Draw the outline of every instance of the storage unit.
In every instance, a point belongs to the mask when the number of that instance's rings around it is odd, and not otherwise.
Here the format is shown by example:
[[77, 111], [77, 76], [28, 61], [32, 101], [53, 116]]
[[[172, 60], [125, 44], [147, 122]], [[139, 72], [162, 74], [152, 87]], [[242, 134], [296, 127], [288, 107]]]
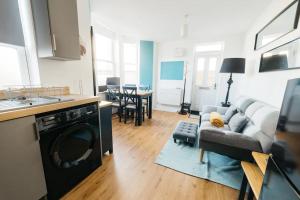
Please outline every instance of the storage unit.
[[5, 199], [16, 200], [20, 199], [25, 200], [34, 200], [39, 199], [47, 194], [46, 185], [44, 175], [39, 143], [36, 133], [35, 124], [35, 116], [29, 116], [22, 118], [0, 122], [0, 158], [1, 162], [0, 167], [0, 199]]
[[31, 0], [32, 4], [33, 17], [34, 21], [36, 37], [38, 56], [40, 58], [47, 58], [63, 60], [76, 60], [80, 59], [80, 51], [79, 30], [78, 23], [77, 4], [77, 0]]
[[112, 128], [112, 107], [110, 104], [109, 106], [101, 107], [100, 108], [100, 114], [101, 128], [102, 146], [102, 152], [104, 153], [108, 151], [110, 152], [108, 153], [113, 153], [113, 147]]

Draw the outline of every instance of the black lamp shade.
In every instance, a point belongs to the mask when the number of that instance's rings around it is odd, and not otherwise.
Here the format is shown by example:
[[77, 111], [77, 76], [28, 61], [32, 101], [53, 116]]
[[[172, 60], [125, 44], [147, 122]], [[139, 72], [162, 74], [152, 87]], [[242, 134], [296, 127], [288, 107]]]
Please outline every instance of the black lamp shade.
[[221, 68], [220, 73], [245, 73], [245, 58], [225, 58], [223, 61]]

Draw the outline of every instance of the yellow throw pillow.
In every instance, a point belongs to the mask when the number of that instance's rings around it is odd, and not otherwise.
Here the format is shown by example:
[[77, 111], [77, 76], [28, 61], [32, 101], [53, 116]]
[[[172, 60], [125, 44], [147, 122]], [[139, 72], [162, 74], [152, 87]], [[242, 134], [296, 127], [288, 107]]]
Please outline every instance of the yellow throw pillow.
[[210, 115], [210, 123], [214, 126], [219, 128], [224, 126], [224, 121], [219, 113], [215, 112], [212, 112]]

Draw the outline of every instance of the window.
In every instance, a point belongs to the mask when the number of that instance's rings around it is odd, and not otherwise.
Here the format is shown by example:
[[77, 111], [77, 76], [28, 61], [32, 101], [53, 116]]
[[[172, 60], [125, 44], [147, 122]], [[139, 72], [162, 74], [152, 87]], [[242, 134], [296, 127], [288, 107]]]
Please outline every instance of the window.
[[[3, 41], [4, 43], [0, 43], [0, 71], [1, 69], [0, 78], [0, 89], [6, 89], [9, 87], [13, 87], [27, 85], [32, 85], [36, 86], [40, 85], [40, 81], [36, 51], [35, 52], [34, 30], [32, 20], [30, 2], [26, 1], [18, 0], [18, 10], [20, 13], [20, 17], [23, 33], [24, 41], [25, 45], [23, 44], [19, 44], [15, 45], [7, 44], [4, 42], [11, 43], [11, 41]], [[16, 46], [21, 45], [23, 46]]]
[[216, 81], [216, 77], [218, 70], [219, 66], [218, 66], [220, 58], [220, 56], [216, 54], [217, 55], [198, 55], [196, 66], [196, 85], [203, 87], [211, 87], [209, 88], [215, 87]]
[[209, 58], [208, 69], [208, 74], [207, 83], [208, 87], [214, 87], [216, 83], [216, 79], [217, 67], [217, 59], [219, 58], [215, 57], [211, 57]]
[[24, 47], [20, 47], [11, 45], [0, 44], [0, 71], [1, 69], [0, 78], [0, 85], [1, 89], [3, 89], [14, 86], [28, 85], [29, 83], [29, 78], [28, 74]]
[[221, 52], [223, 48], [223, 44], [221, 43], [214, 43], [212, 44], [206, 44], [197, 46], [195, 50], [196, 50], [196, 74], [195, 81], [196, 85], [202, 87], [213, 88], [215, 87], [217, 75], [221, 58]]
[[98, 85], [106, 85], [106, 81], [107, 77], [111, 77], [114, 76], [114, 70], [115, 66], [114, 59], [114, 40], [108, 37], [99, 34], [95, 34], [95, 63], [96, 77]]
[[94, 32], [93, 41], [94, 50], [95, 72], [97, 83], [97, 85], [106, 85], [106, 81], [107, 77], [120, 77], [121, 84], [137, 84], [139, 79], [139, 52], [139, 43], [134, 40], [134, 39], [119, 35], [105, 28], [106, 27], [96, 26], [95, 30], [99, 32]]
[[223, 50], [223, 44], [220, 42], [216, 43], [210, 44], [205, 44], [197, 46], [196, 48], [196, 52], [206, 52], [219, 51], [219, 52]]
[[200, 57], [200, 58], [197, 59], [197, 63], [196, 78], [196, 85], [204, 85], [205, 81], [204, 79], [204, 75], [205, 71], [204, 73], [205, 65], [205, 59]]
[[137, 84], [138, 82], [138, 45], [135, 43], [124, 43], [123, 46], [123, 59], [124, 73], [124, 77], [123, 77], [125, 85], [126, 84]]

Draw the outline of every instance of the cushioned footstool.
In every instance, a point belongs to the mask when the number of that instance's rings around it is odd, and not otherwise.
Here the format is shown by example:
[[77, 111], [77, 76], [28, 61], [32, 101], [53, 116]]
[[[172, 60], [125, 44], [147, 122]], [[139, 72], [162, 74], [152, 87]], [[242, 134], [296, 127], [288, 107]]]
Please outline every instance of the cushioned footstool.
[[173, 133], [173, 137], [175, 144], [177, 139], [178, 140], [183, 141], [188, 143], [192, 146], [193, 146], [196, 140], [197, 133], [198, 127], [198, 125], [193, 123], [185, 122], [182, 121], [178, 123], [176, 128], [175, 129]]

